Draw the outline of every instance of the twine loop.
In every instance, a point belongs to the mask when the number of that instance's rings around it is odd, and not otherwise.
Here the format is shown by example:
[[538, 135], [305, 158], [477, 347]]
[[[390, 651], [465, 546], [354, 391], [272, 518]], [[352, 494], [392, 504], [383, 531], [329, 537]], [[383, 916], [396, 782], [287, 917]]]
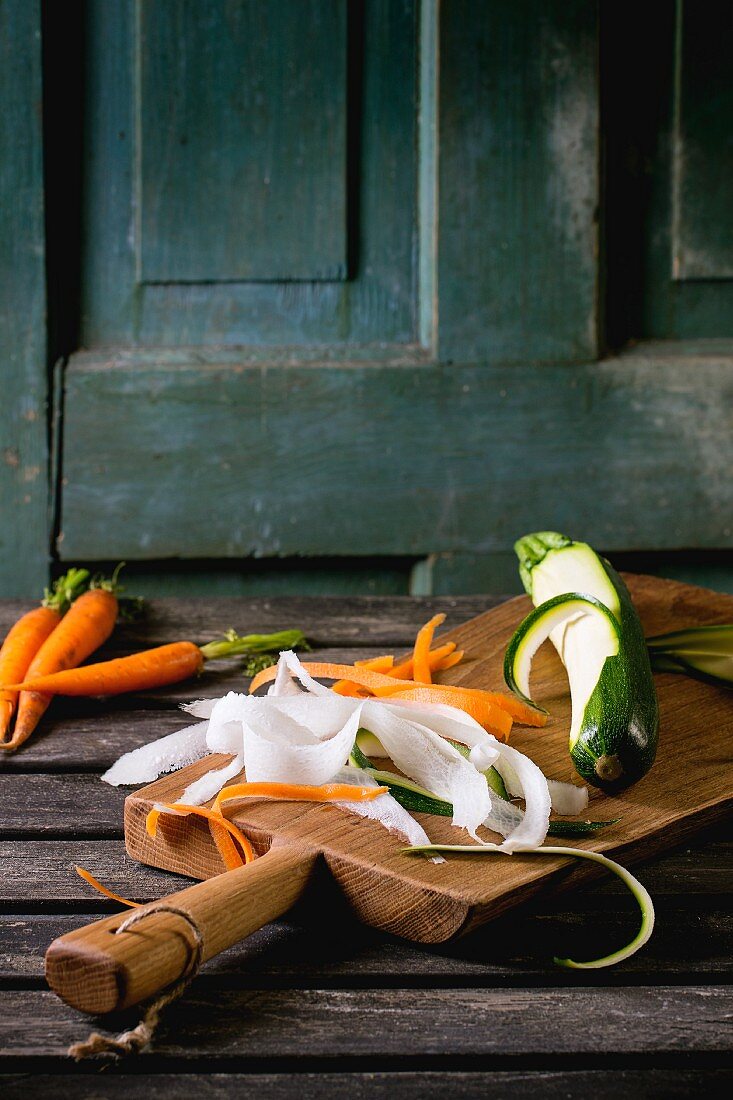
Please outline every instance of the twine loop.
[[160, 1021], [162, 1011], [171, 1003], [180, 996], [195, 977], [201, 965], [204, 945], [200, 929], [189, 913], [182, 909], [166, 903], [160, 903], [151, 908], [137, 909], [124, 920], [115, 930], [116, 936], [127, 931], [136, 924], [157, 913], [166, 912], [179, 916], [187, 922], [193, 934], [195, 947], [180, 978], [170, 988], [165, 990], [149, 1004], [137, 1026], [114, 1037], [92, 1032], [86, 1040], [70, 1045], [68, 1055], [78, 1061], [97, 1056], [111, 1056], [117, 1058], [142, 1051], [152, 1040]]

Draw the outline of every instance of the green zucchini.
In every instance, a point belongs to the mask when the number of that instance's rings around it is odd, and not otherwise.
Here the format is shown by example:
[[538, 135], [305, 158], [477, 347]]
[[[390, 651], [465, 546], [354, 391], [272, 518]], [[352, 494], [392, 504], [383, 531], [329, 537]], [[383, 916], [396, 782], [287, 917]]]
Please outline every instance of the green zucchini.
[[[364, 730], [359, 730], [350, 757], [350, 763], [368, 772], [378, 783], [389, 787], [391, 795], [408, 811], [453, 817], [453, 805], [404, 777], [392, 772], [375, 768], [360, 747], [361, 744], [373, 745], [372, 735]], [[606, 821], [552, 821], [547, 834], [562, 837], [570, 837], [587, 835], [609, 825], [616, 823], [618, 819]], [[493, 766], [484, 773], [488, 784], [497, 797], [506, 801], [510, 801], [502, 778]], [[451, 741], [460, 750], [468, 754], [466, 747]]]
[[579, 774], [588, 782], [612, 792], [639, 780], [653, 764], [657, 748], [659, 719], [657, 698], [643, 629], [624, 582], [609, 563], [587, 545], [554, 532], [540, 532], [523, 537], [515, 545], [524, 586], [536, 607], [511, 639], [505, 659], [505, 677], [510, 688], [527, 697], [530, 660], [540, 643], [549, 636], [563, 661], [569, 677], [573, 711], [569, 742], [570, 755]]

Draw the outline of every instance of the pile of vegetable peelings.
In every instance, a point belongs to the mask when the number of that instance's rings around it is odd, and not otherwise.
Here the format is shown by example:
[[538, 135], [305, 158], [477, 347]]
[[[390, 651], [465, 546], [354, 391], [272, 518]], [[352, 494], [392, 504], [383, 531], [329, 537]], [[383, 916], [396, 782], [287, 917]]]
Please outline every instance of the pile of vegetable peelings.
[[[554, 532], [538, 532], [516, 542], [521, 576], [535, 607], [513, 635], [506, 650], [504, 672], [508, 693], [435, 683], [435, 678], [465, 657], [453, 642], [435, 643], [434, 634], [446, 617], [438, 614], [418, 631], [411, 656], [399, 663], [391, 654], [349, 665], [301, 661], [293, 650], [308, 647], [302, 632], [292, 629], [269, 635], [228, 635], [202, 646], [180, 641], [112, 660], [77, 667], [111, 635], [118, 613], [117, 578], [91, 579], [85, 570], [72, 569], [46, 593], [42, 605], [16, 622], [0, 651], [0, 747], [11, 751], [28, 739], [54, 695], [103, 696], [154, 689], [198, 675], [207, 660], [245, 654], [253, 677], [249, 691], [183, 705], [196, 722], [121, 757], [101, 778], [114, 786], [146, 783], [214, 753], [231, 754], [231, 763], [209, 771], [188, 786], [177, 803], [155, 805], [146, 826], [152, 836], [166, 814], [204, 816], [228, 871], [256, 858], [248, 840], [226, 814], [239, 799], [250, 798], [325, 802], [380, 823], [406, 851], [443, 863], [444, 853], [571, 856], [599, 863], [619, 876], [639, 903], [642, 919], [638, 933], [626, 947], [592, 961], [554, 960], [572, 968], [601, 968], [624, 960], [646, 943], [654, 926], [653, 904], [643, 885], [622, 866], [595, 851], [545, 844], [548, 835], [569, 838], [591, 834], [615, 822], [578, 819], [588, 803], [588, 788], [548, 778], [533, 761], [508, 743], [514, 723], [541, 729], [549, 715], [528, 694], [532, 657], [544, 640], [551, 639], [568, 672], [572, 702], [569, 754], [581, 778], [613, 793], [636, 781], [652, 766], [657, 745], [658, 711], [652, 668], [671, 670], [733, 684], [733, 626], [690, 629], [646, 640], [623, 579], [590, 546]], [[456, 844], [433, 844], [415, 814], [449, 817], [458, 834]], [[126, 905], [136, 905], [108, 890], [84, 869], [76, 868], [93, 887]], [[500, 837], [488, 844], [477, 832], [482, 826]], [[228, 785], [244, 769], [248, 781]]]

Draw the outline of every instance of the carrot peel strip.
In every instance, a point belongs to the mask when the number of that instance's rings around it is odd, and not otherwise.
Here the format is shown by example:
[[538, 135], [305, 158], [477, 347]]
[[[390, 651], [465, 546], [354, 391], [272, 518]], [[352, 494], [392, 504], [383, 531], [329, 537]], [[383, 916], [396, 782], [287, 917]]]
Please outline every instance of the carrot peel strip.
[[[217, 811], [201, 806], [193, 806], [181, 803], [169, 804], [161, 803], [163, 809], [186, 814], [190, 813], [204, 818], [219, 829], [225, 830], [240, 850], [245, 864], [251, 862], [255, 857], [254, 851], [249, 841], [240, 830]], [[148, 814], [146, 820], [146, 830], [151, 837], [155, 837], [161, 810], [153, 808]], [[231, 853], [226, 845], [219, 849], [228, 871], [233, 869]], [[237, 852], [238, 863], [234, 866], [241, 866], [242, 862]], [[217, 837], [215, 832], [214, 838], [216, 842]]]
[[392, 693], [384, 699], [388, 702], [393, 699], [425, 704], [441, 703], [458, 708], [468, 714], [484, 728], [498, 738], [508, 742], [513, 723], [511, 716], [490, 693], [475, 689], [449, 688], [445, 685], [408, 684], [400, 690]]
[[370, 801], [387, 792], [388, 788], [384, 786], [370, 787], [339, 783], [325, 784], [318, 786], [314, 785], [256, 782], [247, 782], [224, 788], [217, 797], [211, 810], [218, 812], [223, 803], [235, 799], [251, 797], [269, 798], [293, 801], [330, 802], [335, 801]]
[[341, 680], [333, 685], [332, 690], [336, 693], [345, 697], [360, 698], [366, 698], [370, 697], [370, 692], [366, 689], [346, 680]]
[[[355, 667], [390, 675], [394, 664], [394, 658], [391, 654], [354, 662]], [[341, 679], [332, 686], [332, 690], [341, 695], [352, 697], [357, 697], [363, 693], [363, 688], [349, 680]]]
[[231, 836], [226, 829], [211, 819], [208, 823], [209, 831], [227, 870], [232, 870], [244, 865], [245, 861]]
[[141, 904], [124, 898], [107, 888], [88, 871], [80, 866], [75, 866], [75, 869], [79, 876], [92, 886], [96, 890], [100, 893], [116, 901], [125, 906], [132, 908], [140, 907]]
[[[443, 661], [451, 655], [456, 649], [456, 642], [448, 642], [430, 651], [428, 656], [432, 672], [451, 665], [444, 666]], [[405, 680], [411, 680], [415, 679], [413, 670], [414, 664], [413, 657], [411, 656], [406, 660], [393, 667], [389, 675], [395, 678]]]
[[387, 674], [393, 668], [394, 662], [394, 655], [384, 655], [386, 656], [354, 661], [355, 667], [363, 667]]
[[451, 653], [447, 655], [434, 664], [433, 668], [439, 671], [446, 670], [460, 663], [465, 655], [465, 651], [460, 650]]
[[[345, 664], [325, 662], [303, 662], [302, 667], [313, 676], [337, 680], [346, 679], [373, 691], [377, 688], [387, 685], [391, 689], [397, 690], [401, 687], [390, 676], [367, 669]], [[277, 666], [273, 665], [257, 673], [250, 685], [249, 692], [253, 693], [260, 687], [274, 679], [277, 671]]]
[[[541, 726], [547, 722], [547, 716], [528, 706], [512, 695], [456, 685], [428, 684], [413, 680], [397, 679], [394, 667], [389, 675], [361, 667], [325, 662], [304, 662], [302, 668], [312, 676], [337, 680], [344, 679], [368, 690], [375, 696], [388, 702], [391, 696], [422, 703], [442, 703], [464, 710], [490, 732], [507, 740], [514, 720], [526, 725]], [[276, 665], [259, 672], [250, 685], [250, 693], [272, 680], [276, 674]]]
[[430, 684], [432, 681], [429, 655], [435, 629], [444, 622], [446, 617], [444, 612], [436, 615], [418, 631], [413, 651], [413, 679], [419, 682]]

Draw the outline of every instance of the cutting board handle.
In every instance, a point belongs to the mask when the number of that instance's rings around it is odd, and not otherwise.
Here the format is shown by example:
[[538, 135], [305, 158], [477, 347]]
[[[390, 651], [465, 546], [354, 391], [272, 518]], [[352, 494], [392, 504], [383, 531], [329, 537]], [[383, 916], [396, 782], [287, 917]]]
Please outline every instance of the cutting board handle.
[[[99, 921], [55, 939], [46, 952], [46, 978], [51, 988], [67, 1003], [87, 1013], [98, 1014], [123, 1009], [153, 996], [194, 970], [195, 964], [209, 959], [289, 910], [305, 890], [316, 858], [293, 846], [274, 843], [267, 853], [246, 866], [218, 875], [135, 910], [135, 924], [117, 934], [117, 928], [132, 915], [127, 911]], [[138, 919], [142, 912], [152, 913], [144, 919]]]

